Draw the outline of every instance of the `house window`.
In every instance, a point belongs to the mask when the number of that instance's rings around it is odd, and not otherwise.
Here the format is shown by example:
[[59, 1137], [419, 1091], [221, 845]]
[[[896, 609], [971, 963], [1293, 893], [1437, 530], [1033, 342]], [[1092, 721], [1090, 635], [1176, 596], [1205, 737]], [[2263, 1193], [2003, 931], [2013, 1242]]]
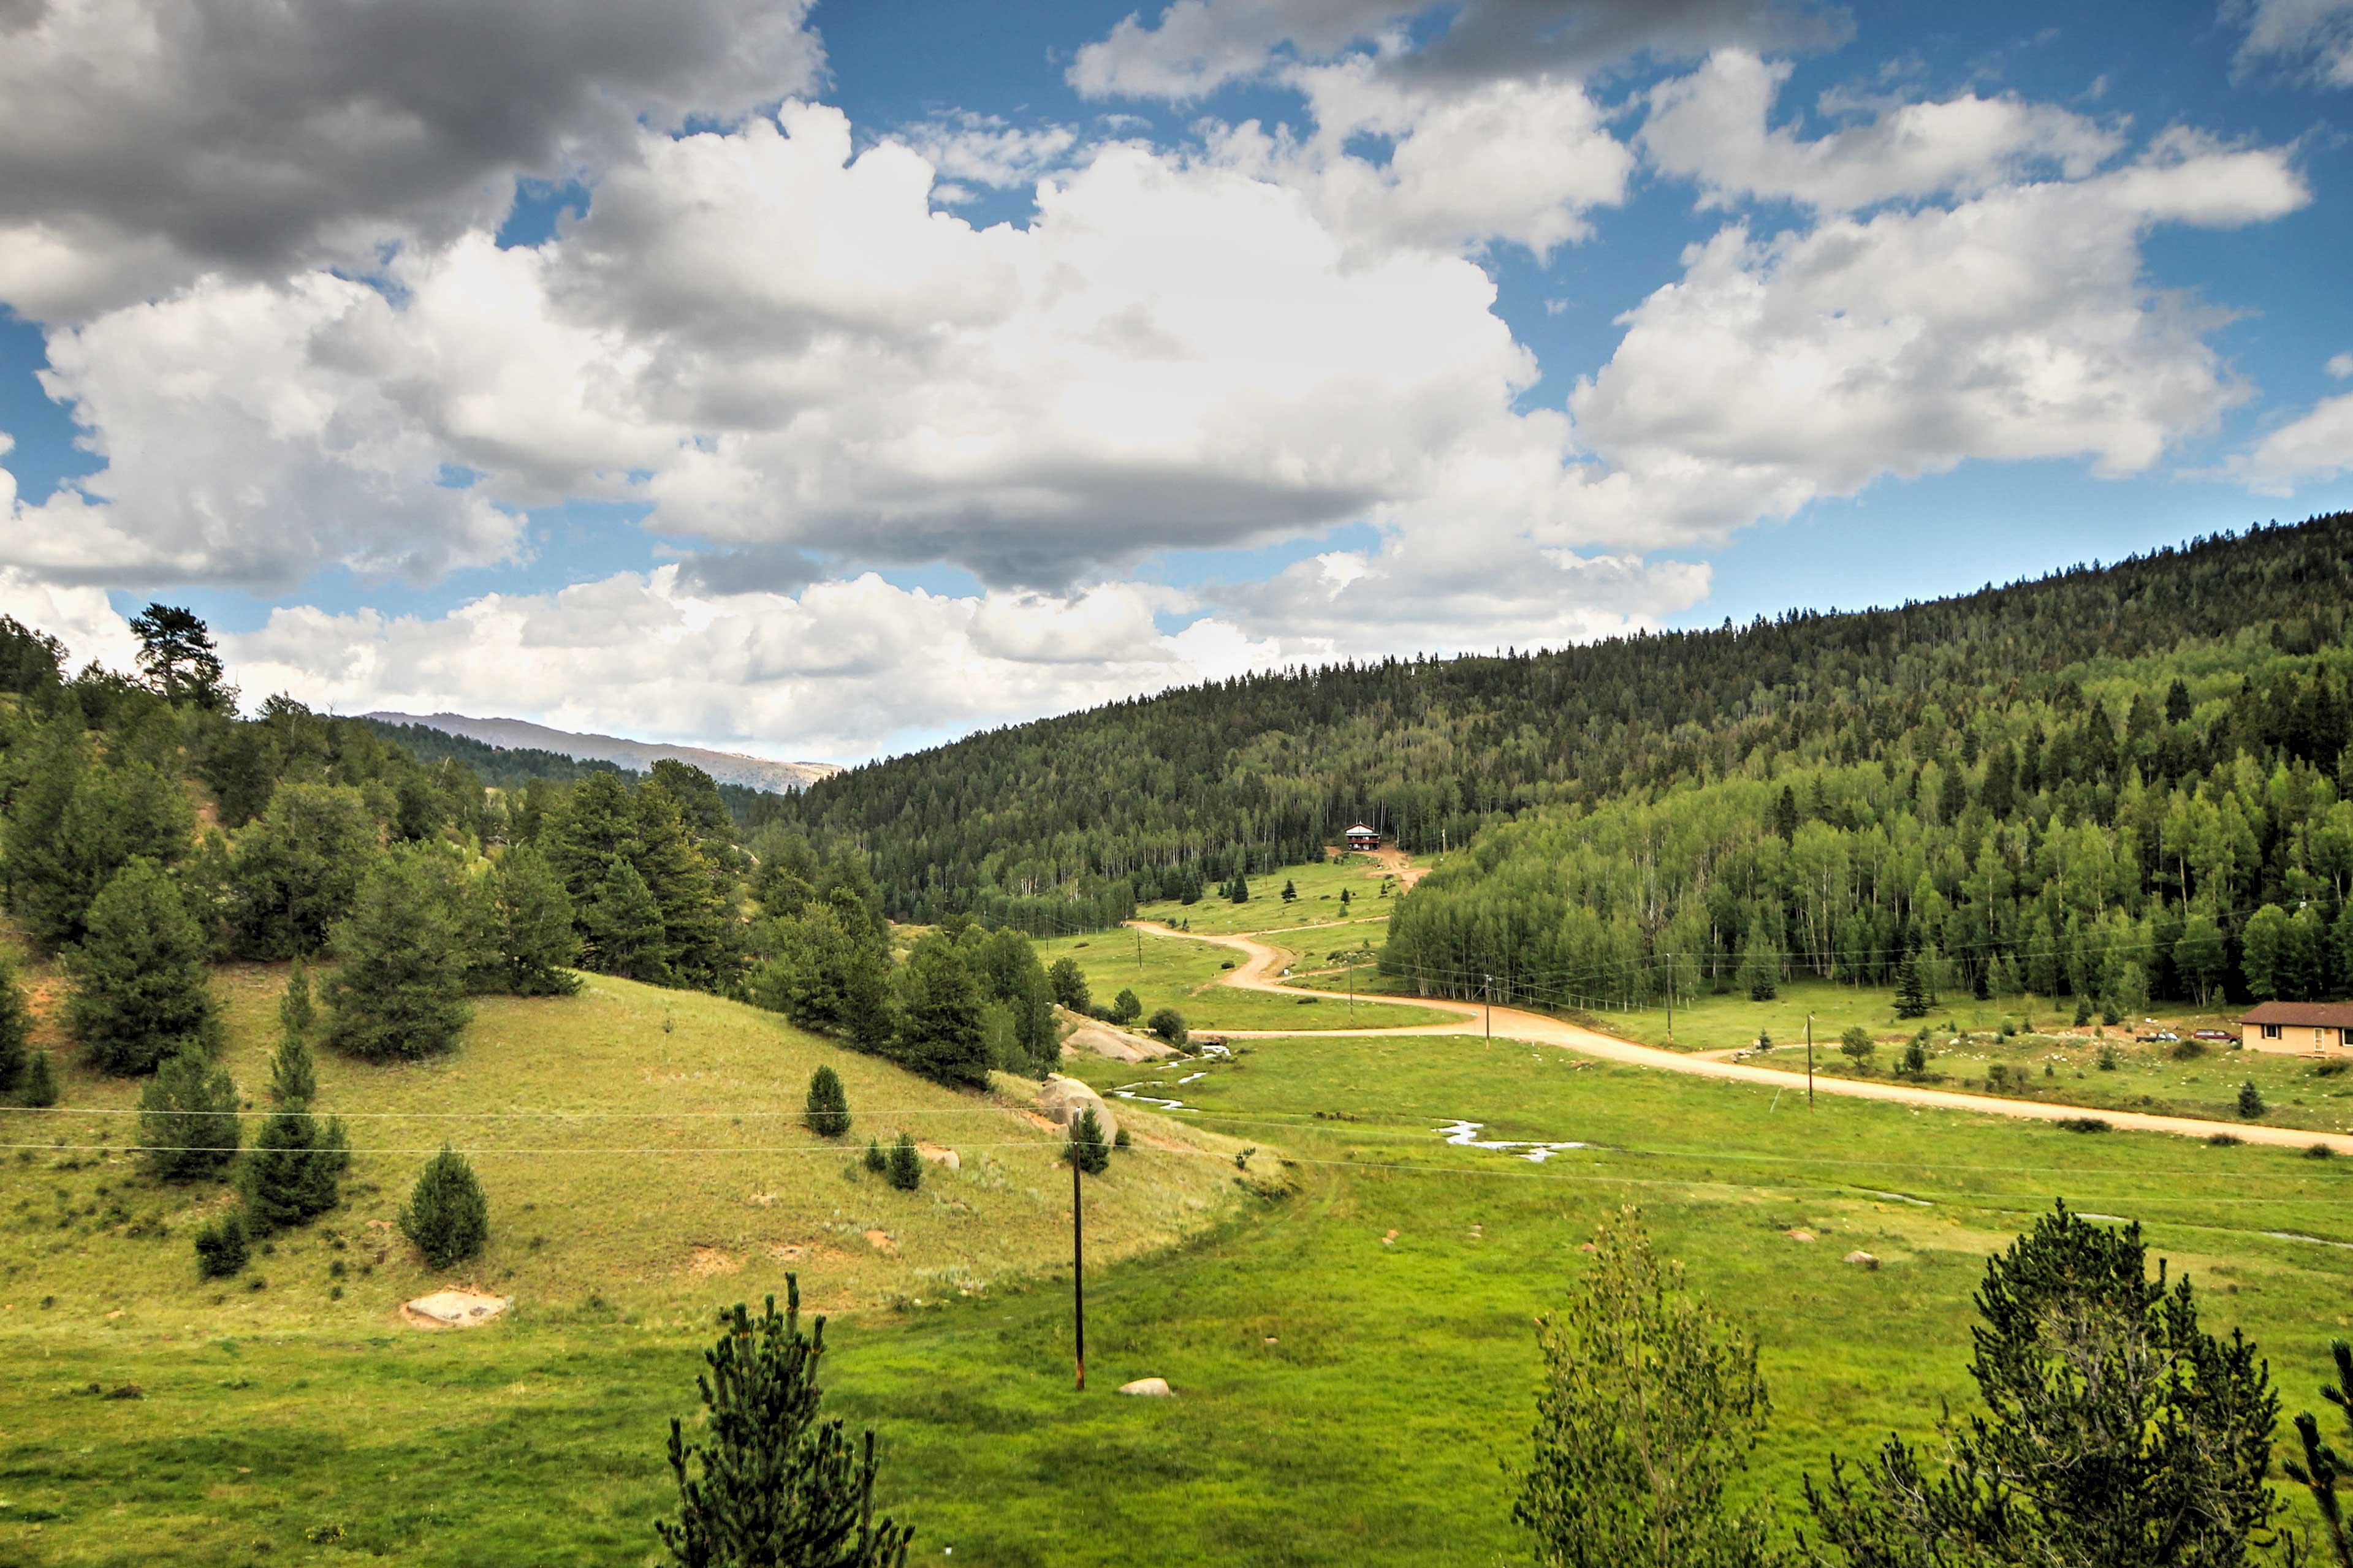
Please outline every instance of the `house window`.
[[2339, 1044], [2348, 1047], [2353, 1047], [2353, 1027], [2344, 1027], [2339, 1030], [2340, 1039]]
[[2281, 1036], [2281, 1026], [2274, 1024], [2263, 1024], [2262, 1027], [2263, 1037], [2266, 1039], [2279, 1039]]

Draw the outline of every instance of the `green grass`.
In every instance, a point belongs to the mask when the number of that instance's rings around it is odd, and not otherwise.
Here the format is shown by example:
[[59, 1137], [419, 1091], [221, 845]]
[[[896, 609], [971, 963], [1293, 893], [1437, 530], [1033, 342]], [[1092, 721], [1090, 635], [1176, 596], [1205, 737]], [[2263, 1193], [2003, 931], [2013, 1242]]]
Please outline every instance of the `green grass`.
[[[2348, 1326], [2353, 1250], [2268, 1236], [2274, 1230], [2352, 1243], [2353, 1162], [1824, 1100], [1810, 1112], [1791, 1097], [1453, 1037], [1366, 1039], [1326, 1036], [1254, 1043], [1180, 1092], [1220, 1134], [1291, 1155], [1297, 1187], [1166, 1249], [1089, 1271], [1090, 1392], [1072, 1394], [1066, 1290], [1032, 1274], [834, 1324], [833, 1409], [883, 1434], [885, 1503], [920, 1526], [917, 1558], [999, 1563], [1487, 1564], [1515, 1551], [1503, 1465], [1524, 1453], [1537, 1365], [1530, 1318], [1559, 1299], [1596, 1219], [1632, 1201], [1698, 1286], [1758, 1327], [1777, 1410], [1756, 1477], [1792, 1505], [1799, 1475], [1894, 1430], [1924, 1434], [1941, 1395], [1965, 1401], [1969, 1299], [1985, 1258], [2062, 1194], [2087, 1211], [2142, 1218], [2155, 1245], [2196, 1280], [2211, 1327], [2245, 1326], [2296, 1407]], [[749, 1270], [718, 1289], [649, 1290], [627, 1310], [525, 1291], [513, 1323], [466, 1334], [422, 1335], [318, 1306], [264, 1319], [207, 1310], [191, 1284], [111, 1321], [95, 1299], [37, 1307], [47, 1279], [92, 1279], [108, 1239], [84, 1227], [64, 1253], [14, 1251], [0, 1352], [0, 1552], [68, 1564], [330, 1562], [354, 1549], [396, 1563], [651, 1563], [650, 1520], [670, 1503], [659, 1452], [669, 1415], [688, 1412], [712, 1302], [773, 1286]], [[1543, 1165], [1445, 1143], [1433, 1130], [1459, 1116], [1487, 1121], [1486, 1137], [1590, 1141]], [[1131, 1152], [1089, 1188], [1090, 1235], [1163, 1174]], [[575, 1194], [540, 1202], [552, 1248], [618, 1227]], [[608, 1165], [653, 1210], [667, 1175], [706, 1158], [636, 1156]], [[672, 1061], [717, 1104], [758, 1092], [753, 1079]], [[493, 1183], [494, 1204], [569, 1179], [543, 1162]], [[725, 1005], [632, 990], [640, 1032], [668, 1005]], [[1118, 1382], [1166, 1375], [1176, 1400], [1119, 1399]], [[1078, 1069], [1110, 1089], [1134, 1069], [1091, 1061]], [[78, 1390], [139, 1383], [146, 1398], [106, 1401]], [[1194, 1157], [1225, 1191], [1240, 1192], [1226, 1160]], [[37, 1170], [33, 1195], [92, 1176]], [[312, 1548], [303, 1531], [337, 1522], [341, 1546]], [[1874, 1273], [1839, 1261], [1857, 1247], [1884, 1260]], [[984, 1244], [976, 1230], [941, 1232], [950, 1246]]]
[[[1309, 996], [1294, 998], [1225, 987], [1220, 981], [1227, 967], [1241, 961], [1235, 952], [1205, 942], [1130, 931], [1048, 940], [1037, 945], [1041, 960], [1050, 964], [1066, 954], [1077, 961], [1087, 974], [1093, 1003], [1107, 1006], [1122, 988], [1134, 989], [1147, 1016], [1163, 1005], [1176, 1007], [1192, 1029], [1339, 1029], [1373, 1023], [1396, 1026], [1443, 1022], [1450, 1015], [1434, 1009], [1397, 1006], [1352, 1009], [1345, 1000]], [[1304, 933], [1273, 939], [1286, 947]], [[1348, 932], [1379, 927], [1343, 927]], [[1302, 962], [1320, 961], [1320, 950]]]
[[[1196, 933], [1245, 934], [1351, 921], [1386, 921], [1388, 908], [1396, 892], [1393, 883], [1389, 899], [1379, 896], [1386, 868], [1366, 856], [1348, 856], [1337, 860], [1282, 868], [1250, 879], [1250, 900], [1239, 906], [1217, 896], [1215, 877], [1200, 900], [1189, 906], [1172, 900], [1158, 900], [1139, 906], [1136, 918], [1175, 924], [1187, 921]], [[1297, 900], [1287, 903], [1279, 897], [1286, 879], [1295, 883]], [[1345, 914], [1337, 897], [1345, 888], [1352, 897]]]

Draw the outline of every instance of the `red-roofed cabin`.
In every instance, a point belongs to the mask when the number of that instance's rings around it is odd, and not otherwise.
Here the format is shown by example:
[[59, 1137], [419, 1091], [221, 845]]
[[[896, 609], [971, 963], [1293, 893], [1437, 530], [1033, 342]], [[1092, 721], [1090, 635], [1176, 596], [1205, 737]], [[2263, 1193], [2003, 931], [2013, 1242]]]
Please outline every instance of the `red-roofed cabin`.
[[1348, 828], [1344, 837], [1347, 847], [1352, 851], [1367, 852], [1378, 850], [1381, 841], [1381, 836], [1371, 828], [1360, 825]]
[[2242, 1043], [2247, 1048], [2295, 1054], [2353, 1054], [2353, 1004], [2266, 1001], [2242, 1015]]

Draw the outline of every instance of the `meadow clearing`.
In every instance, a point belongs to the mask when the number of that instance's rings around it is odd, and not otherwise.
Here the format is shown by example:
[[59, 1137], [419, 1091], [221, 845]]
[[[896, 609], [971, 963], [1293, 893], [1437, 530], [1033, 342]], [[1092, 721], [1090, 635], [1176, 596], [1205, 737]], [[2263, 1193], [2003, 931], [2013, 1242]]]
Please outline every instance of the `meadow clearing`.
[[[920, 1526], [915, 1558], [998, 1563], [1488, 1563], [1514, 1549], [1505, 1467], [1524, 1451], [1537, 1370], [1531, 1318], [1558, 1298], [1598, 1218], [1633, 1202], [1699, 1286], [1758, 1327], [1778, 1411], [1754, 1479], [1794, 1507], [1799, 1476], [1893, 1429], [1923, 1433], [1941, 1396], [1964, 1397], [1968, 1300], [1983, 1261], [2059, 1194], [2088, 1212], [2142, 1219], [2156, 1247], [2197, 1281], [2211, 1326], [2242, 1325], [2261, 1342], [2294, 1404], [2348, 1327], [2353, 1235], [2342, 1223], [2352, 1162], [1826, 1100], [1585, 1061], [1565, 1052], [1455, 1037], [1319, 1036], [1242, 1043], [1233, 1059], [1155, 1066], [1199, 1152], [1127, 1151], [1087, 1187], [1091, 1231], [1168, 1210], [1186, 1182], [1223, 1200], [1162, 1233], [1171, 1245], [1089, 1270], [1090, 1391], [1072, 1392], [1067, 1277], [1055, 1260], [1060, 1205], [897, 1226], [917, 1249], [974, 1250], [969, 1294], [867, 1281], [873, 1305], [834, 1322], [829, 1382], [836, 1411], [882, 1433], [885, 1505]], [[649, 1521], [670, 1502], [659, 1450], [670, 1415], [687, 1412], [713, 1304], [781, 1287], [776, 1259], [697, 1279], [678, 1254], [701, 1226], [670, 1212], [706, 1203], [746, 1237], [774, 1211], [744, 1205], [744, 1156], [573, 1152], [555, 1159], [480, 1160], [494, 1200], [491, 1268], [518, 1296], [513, 1321], [458, 1335], [398, 1328], [387, 1305], [427, 1277], [396, 1247], [360, 1294], [328, 1302], [319, 1257], [259, 1259], [270, 1288], [214, 1302], [178, 1243], [115, 1238], [87, 1209], [102, 1180], [134, 1210], [161, 1201], [119, 1166], [56, 1171], [47, 1153], [10, 1168], [5, 1200], [72, 1244], [47, 1255], [19, 1248], [0, 1342], [0, 1547], [55, 1563], [332, 1562], [357, 1551], [396, 1563], [655, 1562]], [[699, 1085], [700, 1105], [751, 1103], [752, 1065], [792, 1033], [733, 1004], [592, 982], [628, 1006], [638, 1082]], [[146, 1246], [157, 1260], [120, 1319], [98, 1299], [99, 1257]], [[459, 1105], [487, 1108], [488, 1032], [453, 1060]], [[857, 1219], [881, 1214], [828, 1155], [814, 1188]], [[1542, 1161], [1447, 1141], [1462, 1120], [1481, 1141], [1581, 1142]], [[577, 1026], [543, 1039], [551, 1074], [596, 1058]], [[1114, 1095], [1143, 1069], [1092, 1059], [1070, 1067]], [[1120, 1399], [1119, 1382], [1164, 1375], [1176, 1399]], [[385, 1201], [370, 1194], [320, 1224], [351, 1227]], [[647, 1274], [648, 1228], [666, 1237], [671, 1268]], [[57, 1186], [78, 1194], [63, 1232], [48, 1217]], [[882, 1065], [836, 1058], [901, 1089], [913, 1082]], [[356, 1180], [390, 1186], [364, 1142]], [[1228, 1152], [1256, 1145], [1250, 1182]]]

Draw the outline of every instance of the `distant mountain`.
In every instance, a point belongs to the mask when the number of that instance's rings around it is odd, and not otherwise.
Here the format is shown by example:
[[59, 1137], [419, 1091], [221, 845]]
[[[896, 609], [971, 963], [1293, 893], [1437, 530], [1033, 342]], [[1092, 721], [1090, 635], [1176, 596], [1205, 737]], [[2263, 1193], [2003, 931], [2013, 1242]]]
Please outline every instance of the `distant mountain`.
[[605, 762], [638, 772], [648, 772], [658, 760], [671, 759], [699, 767], [718, 782], [777, 794], [796, 792], [842, 771], [837, 765], [816, 763], [787, 763], [694, 747], [645, 742], [601, 734], [569, 732], [531, 722], [503, 718], [477, 718], [445, 712], [424, 716], [376, 710], [363, 717], [386, 724], [413, 725], [463, 737], [500, 749], [540, 751], [584, 761]]

